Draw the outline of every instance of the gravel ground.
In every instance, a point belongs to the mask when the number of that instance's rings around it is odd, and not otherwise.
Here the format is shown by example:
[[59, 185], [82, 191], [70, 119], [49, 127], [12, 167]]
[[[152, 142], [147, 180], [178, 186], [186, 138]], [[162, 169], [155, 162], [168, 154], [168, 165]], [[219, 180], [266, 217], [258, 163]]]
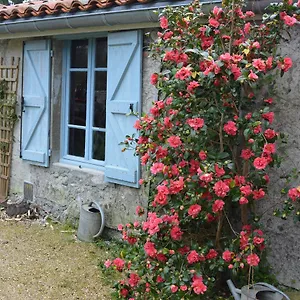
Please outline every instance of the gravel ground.
[[109, 287], [104, 283], [105, 279], [97, 265], [102, 260], [110, 255], [106, 252], [98, 248], [93, 244], [83, 243], [77, 241], [75, 235], [68, 230], [64, 230], [62, 227], [49, 225], [43, 226], [31, 221], [14, 221], [0, 220], [0, 300], [29, 300], [49, 299], [53, 300], [68, 299], [87, 299], [91, 300], [96, 299], [111, 299], [110, 295], [111, 291]]

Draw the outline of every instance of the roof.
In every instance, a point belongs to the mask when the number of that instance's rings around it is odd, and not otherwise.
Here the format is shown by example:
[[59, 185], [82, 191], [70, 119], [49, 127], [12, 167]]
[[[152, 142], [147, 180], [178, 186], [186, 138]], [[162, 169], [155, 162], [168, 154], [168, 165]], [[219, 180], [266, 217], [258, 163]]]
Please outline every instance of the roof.
[[140, 3], [142, 4], [152, 2], [152, 0], [51, 0], [49, 1], [46, 0], [42, 1], [32, 1], [24, 3], [13, 5], [8, 6], [0, 5], [0, 20], [6, 20], [20, 18], [32, 17], [48, 15], [52, 15], [64, 13], [70, 13], [80, 11], [86, 11], [96, 9], [103, 9], [114, 6], [119, 6], [126, 5], [134, 3]]

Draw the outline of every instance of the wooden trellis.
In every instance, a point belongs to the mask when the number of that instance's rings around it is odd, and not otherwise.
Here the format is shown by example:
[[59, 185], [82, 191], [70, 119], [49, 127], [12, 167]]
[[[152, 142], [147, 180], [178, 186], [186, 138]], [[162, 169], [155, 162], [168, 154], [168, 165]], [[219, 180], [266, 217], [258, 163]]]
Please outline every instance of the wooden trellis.
[[18, 81], [19, 65], [20, 59], [18, 58], [12, 57], [7, 65], [3, 57], [0, 58], [0, 59], [0, 201], [4, 201], [8, 194], [10, 174], [12, 153], [13, 135], [13, 130], [14, 124], [16, 120], [16, 113], [17, 91]]

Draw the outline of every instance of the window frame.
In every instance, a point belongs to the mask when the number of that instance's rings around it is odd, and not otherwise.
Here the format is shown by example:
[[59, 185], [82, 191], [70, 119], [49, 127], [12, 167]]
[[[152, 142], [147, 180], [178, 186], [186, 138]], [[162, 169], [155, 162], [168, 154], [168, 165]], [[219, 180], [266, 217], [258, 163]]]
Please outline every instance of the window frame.
[[[94, 109], [95, 83], [96, 71], [105, 71], [107, 76], [108, 67], [104, 68], [96, 68], [96, 38], [107, 38], [107, 34], [103, 34], [92, 37], [75, 37], [65, 40], [63, 47], [62, 78], [62, 82], [63, 86], [62, 91], [61, 135], [61, 157], [60, 162], [67, 163], [81, 167], [84, 167], [103, 170], [104, 172], [105, 161], [97, 160], [92, 158], [93, 144], [93, 134], [95, 131], [106, 132], [106, 128], [93, 127]], [[87, 72], [87, 82], [86, 105], [86, 126], [78, 125], [69, 124], [70, 91], [70, 84], [71, 72], [75, 72], [77, 71]], [[88, 41], [88, 59], [86, 68], [71, 68], [71, 48], [72, 40], [83, 40], [83, 39]], [[71, 128], [85, 130], [85, 144], [84, 157], [77, 156], [68, 154], [69, 138], [69, 129]]]

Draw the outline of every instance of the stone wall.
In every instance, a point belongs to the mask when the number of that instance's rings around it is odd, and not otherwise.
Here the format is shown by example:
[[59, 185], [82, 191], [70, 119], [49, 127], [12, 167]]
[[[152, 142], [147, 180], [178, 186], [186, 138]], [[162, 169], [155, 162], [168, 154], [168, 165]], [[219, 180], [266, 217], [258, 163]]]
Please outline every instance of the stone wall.
[[[63, 42], [59, 40], [53, 39], [52, 42], [54, 55], [52, 63], [51, 119], [51, 128], [50, 141], [52, 152], [49, 168], [40, 167], [31, 165], [20, 158], [20, 117], [15, 125], [10, 193], [11, 197], [22, 197], [24, 182], [30, 182], [33, 186], [33, 202], [37, 204], [56, 217], [62, 220], [68, 219], [73, 222], [78, 217], [81, 202], [98, 201], [104, 209], [106, 216], [106, 225], [114, 229], [118, 224], [127, 222], [134, 219], [136, 205], [147, 205], [147, 194], [144, 188], [137, 189], [104, 182], [104, 173], [100, 171], [81, 168], [59, 163], [60, 155], [60, 129], [62, 90], [62, 52]], [[157, 92], [149, 82], [150, 74], [155, 71], [159, 64], [152, 61], [148, 58], [148, 54], [145, 50], [143, 57], [143, 111], [157, 96]], [[22, 48], [23, 40], [0, 41], [0, 56], [7, 58], [13, 55], [22, 58]], [[18, 98], [19, 102], [18, 109], [18, 114], [20, 116], [21, 80], [19, 84]], [[148, 42], [145, 37], [145, 44]], [[20, 78], [22, 73], [20, 69]]]
[[[293, 68], [278, 80], [276, 85], [277, 103], [275, 108], [276, 114], [275, 128], [287, 134], [288, 138], [288, 142], [285, 146], [278, 149], [284, 158], [284, 160], [280, 168], [271, 174], [270, 191], [270, 196], [266, 201], [262, 201], [262, 205], [260, 209], [263, 214], [262, 220], [265, 226], [265, 231], [268, 238], [270, 251], [268, 253], [269, 260], [279, 281], [284, 285], [300, 289], [300, 224], [294, 222], [292, 218], [285, 220], [273, 216], [273, 212], [277, 204], [285, 201], [280, 192], [285, 182], [280, 177], [291, 173], [295, 168], [300, 171], [300, 72], [300, 25], [293, 31], [289, 42], [282, 42], [280, 49], [281, 53], [292, 58], [293, 62]], [[291, 185], [296, 186], [300, 186], [300, 178]]]

